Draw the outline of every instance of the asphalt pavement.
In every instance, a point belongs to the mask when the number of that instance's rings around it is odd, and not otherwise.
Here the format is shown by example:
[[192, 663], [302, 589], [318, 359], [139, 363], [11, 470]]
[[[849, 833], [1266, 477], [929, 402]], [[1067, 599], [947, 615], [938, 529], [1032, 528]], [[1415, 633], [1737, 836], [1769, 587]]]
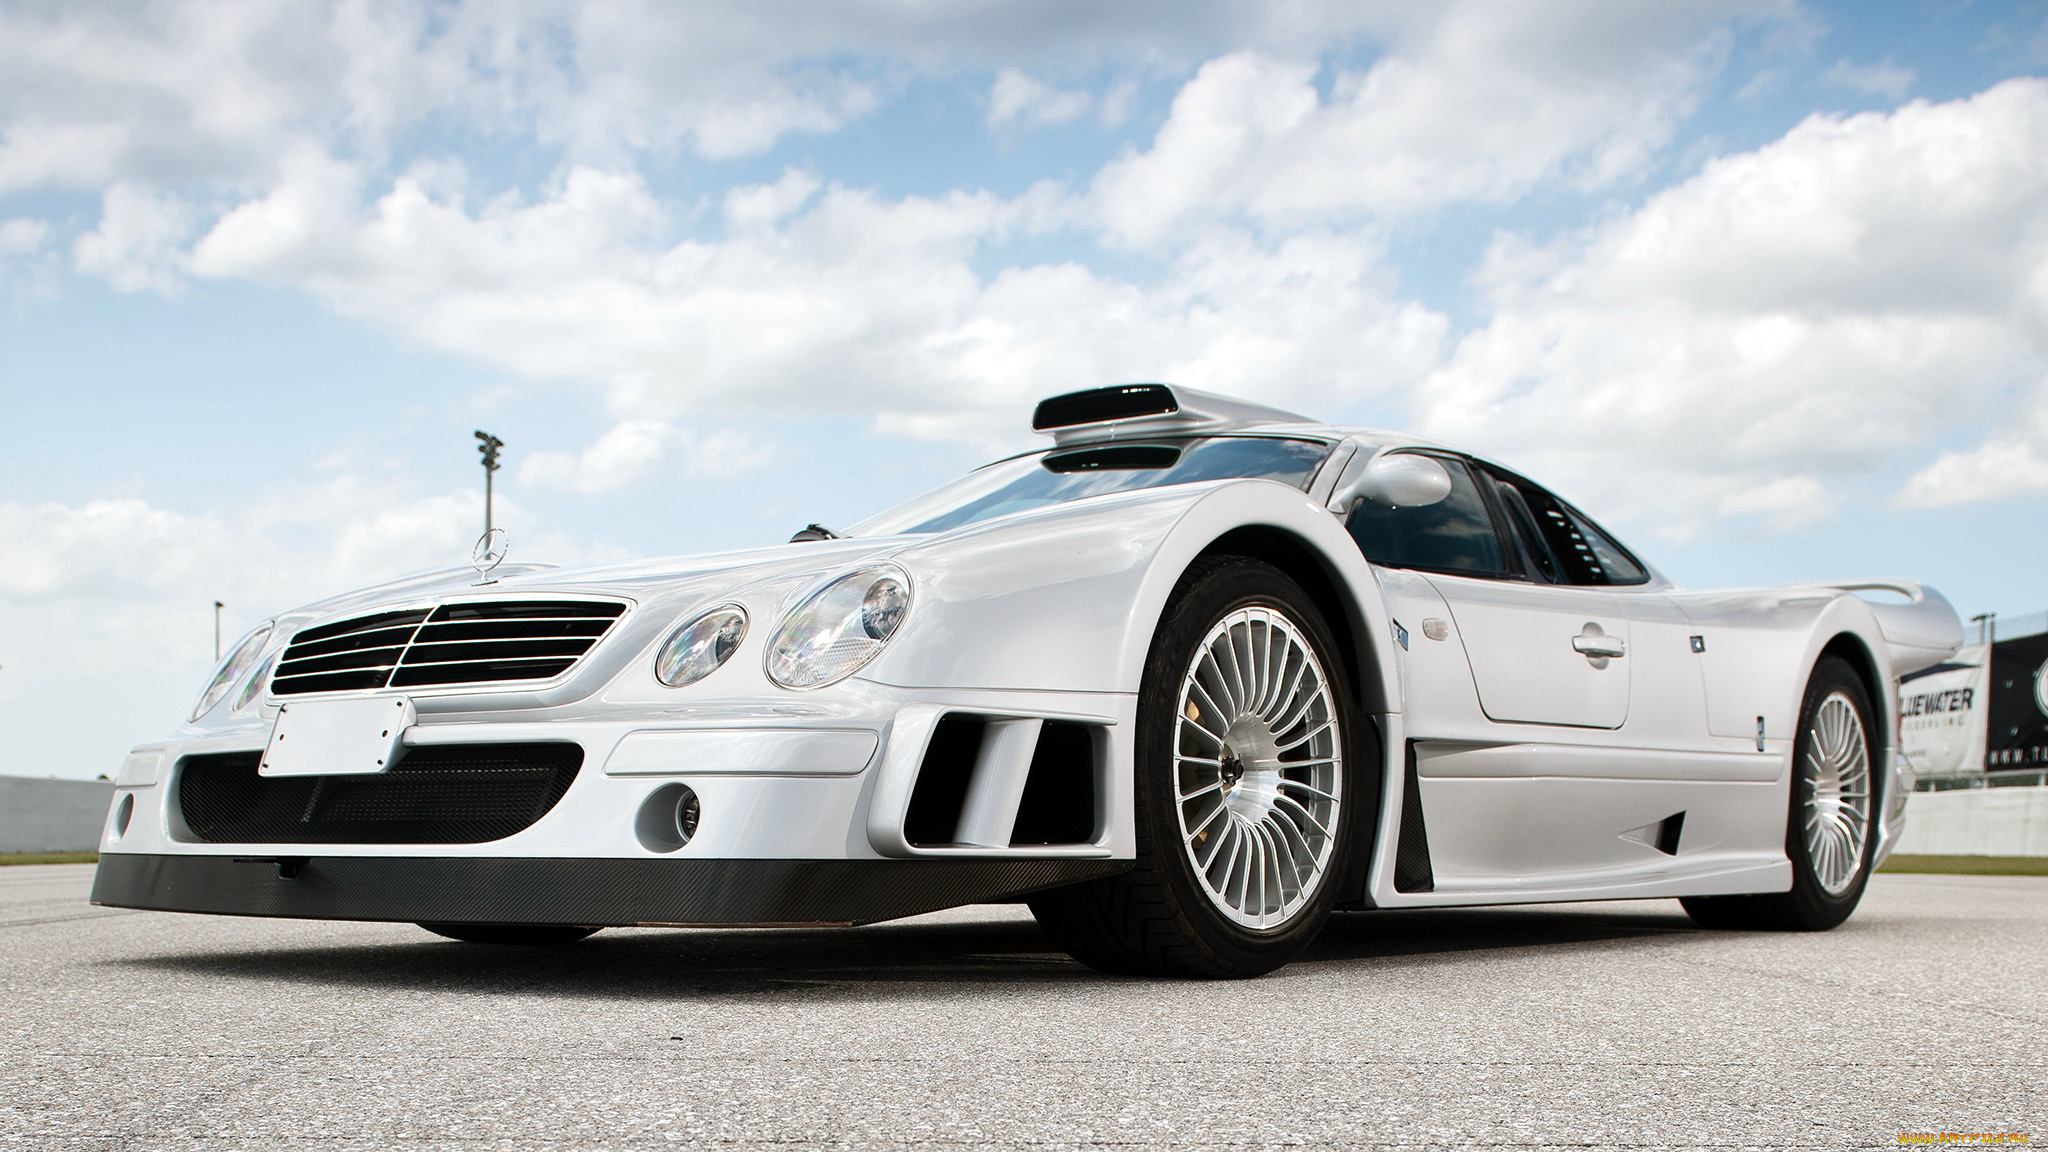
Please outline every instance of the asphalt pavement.
[[1819, 935], [1698, 931], [1672, 901], [1341, 915], [1305, 958], [1269, 978], [1227, 984], [1100, 977], [1058, 954], [1021, 908], [988, 905], [854, 930], [611, 930], [569, 948], [535, 949], [449, 943], [410, 926], [221, 918], [95, 909], [86, 904], [90, 866], [0, 867], [0, 1146], [45, 1149], [1119, 1148], [1376, 1147], [1897, 1147], [1903, 1133], [2048, 1132], [2048, 879], [1881, 875], [1848, 925]]

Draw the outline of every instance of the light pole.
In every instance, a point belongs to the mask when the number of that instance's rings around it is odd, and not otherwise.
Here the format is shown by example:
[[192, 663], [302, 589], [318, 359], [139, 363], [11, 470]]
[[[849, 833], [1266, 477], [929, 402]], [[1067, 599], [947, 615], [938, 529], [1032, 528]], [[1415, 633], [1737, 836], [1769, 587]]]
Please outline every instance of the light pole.
[[493, 475], [500, 467], [499, 454], [504, 444], [498, 437], [478, 429], [474, 434], [479, 443], [478, 449], [482, 457], [482, 465], [486, 473], [486, 512], [485, 535], [489, 534], [493, 528]]
[[1995, 613], [1983, 613], [1974, 616], [1970, 619], [1970, 623], [1976, 626], [1978, 634], [1978, 643], [1991, 643], [1994, 639]]
[[214, 616], [214, 658], [217, 664], [221, 655], [221, 613], [224, 606], [223, 602], [217, 600], [213, 602]]

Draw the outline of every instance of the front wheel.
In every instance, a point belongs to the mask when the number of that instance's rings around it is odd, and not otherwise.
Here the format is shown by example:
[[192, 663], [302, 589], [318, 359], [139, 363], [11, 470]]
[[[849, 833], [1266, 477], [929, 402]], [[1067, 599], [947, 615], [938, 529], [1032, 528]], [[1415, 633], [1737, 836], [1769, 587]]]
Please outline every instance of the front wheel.
[[1349, 752], [1351, 723], [1334, 643], [1312, 601], [1285, 573], [1258, 561], [1231, 557], [1201, 561], [1185, 577], [1154, 639], [1140, 691], [1133, 787], [1138, 861], [1129, 872], [1035, 896], [1029, 903], [1040, 924], [1078, 960], [1108, 973], [1245, 978], [1274, 970], [1312, 942], [1327, 918], [1348, 852], [1353, 808]]
[[575, 943], [600, 931], [600, 927], [573, 925], [529, 924], [423, 923], [418, 927], [447, 938], [470, 943], [525, 945], [559, 945]]
[[1680, 902], [1693, 920], [1708, 928], [1811, 931], [1830, 929], [1845, 921], [1859, 902], [1867, 882], [1876, 845], [1875, 814], [1879, 811], [1874, 772], [1873, 709], [1861, 679], [1846, 661], [1830, 655], [1817, 664], [1804, 699], [1796, 744], [1786, 847], [1793, 871], [1793, 888], [1785, 893], [1687, 898]]

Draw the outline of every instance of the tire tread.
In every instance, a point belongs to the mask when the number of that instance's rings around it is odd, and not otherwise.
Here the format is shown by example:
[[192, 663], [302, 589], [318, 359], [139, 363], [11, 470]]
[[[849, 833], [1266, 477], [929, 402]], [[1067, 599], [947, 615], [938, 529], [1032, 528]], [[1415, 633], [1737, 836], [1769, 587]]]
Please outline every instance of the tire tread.
[[[1027, 901], [1038, 922], [1072, 957], [1097, 970], [1114, 974], [1226, 979], [1258, 976], [1282, 966], [1291, 955], [1233, 957], [1210, 947], [1180, 907], [1165, 875], [1151, 863], [1156, 859], [1149, 820], [1140, 814], [1136, 822], [1138, 866], [1113, 876], [1037, 894]], [[1179, 579], [1158, 628], [1162, 635], [1185, 618], [1192, 592], [1236, 568], [1255, 568], [1285, 580], [1280, 570], [1246, 557], [1223, 555], [1199, 558]], [[1342, 845], [1331, 859], [1331, 875], [1337, 875], [1345, 853]], [[1148, 674], [1159, 656], [1148, 657]]]

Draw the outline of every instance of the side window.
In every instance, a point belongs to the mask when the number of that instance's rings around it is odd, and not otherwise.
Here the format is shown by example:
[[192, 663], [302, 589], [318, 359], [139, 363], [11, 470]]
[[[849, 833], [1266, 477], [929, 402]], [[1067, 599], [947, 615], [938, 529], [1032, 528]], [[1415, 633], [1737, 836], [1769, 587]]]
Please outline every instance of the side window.
[[1535, 515], [1520, 489], [1508, 480], [1492, 478], [1495, 492], [1507, 517], [1513, 538], [1532, 576], [1541, 581], [1554, 584], [1567, 582], [1562, 565], [1537, 526]]
[[1551, 582], [1578, 585], [1630, 585], [1648, 582], [1648, 572], [1622, 547], [1586, 517], [1545, 490], [1522, 478], [1503, 474], [1495, 477], [1503, 503], [1507, 505], [1526, 541], [1533, 536], [1536, 542], [1527, 544], [1535, 567]]
[[1594, 554], [1595, 561], [1604, 574], [1606, 583], [1616, 585], [1630, 585], [1646, 583], [1649, 579], [1648, 572], [1612, 538], [1574, 509], [1566, 508], [1567, 512], [1577, 532]]
[[1461, 461], [1440, 458], [1452, 480], [1451, 494], [1435, 504], [1421, 507], [1388, 508], [1362, 501], [1350, 516], [1346, 527], [1368, 560], [1389, 567], [1424, 569], [1476, 576], [1500, 576], [1507, 572], [1500, 541], [1486, 503], [1469, 469]]

